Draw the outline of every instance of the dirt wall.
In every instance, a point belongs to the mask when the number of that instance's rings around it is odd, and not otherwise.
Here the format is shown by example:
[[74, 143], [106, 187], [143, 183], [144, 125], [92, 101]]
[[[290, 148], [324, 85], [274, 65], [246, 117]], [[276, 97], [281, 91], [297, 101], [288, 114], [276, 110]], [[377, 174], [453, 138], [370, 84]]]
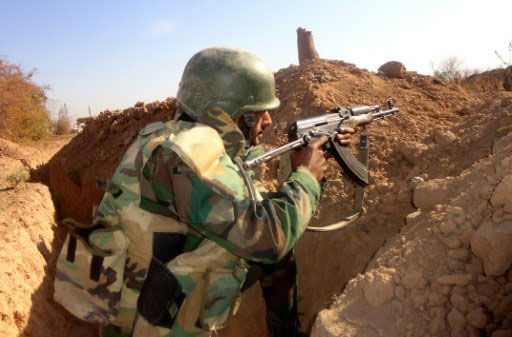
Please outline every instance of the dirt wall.
[[48, 164], [49, 172], [49, 182], [58, 213], [61, 219], [71, 217], [81, 222], [91, 222], [93, 206], [98, 204], [104, 192], [96, 184], [96, 178], [110, 179], [128, 147], [135, 139], [139, 130], [151, 122], [171, 120], [174, 115], [177, 103], [173, 97], [161, 102], [157, 101], [147, 104], [139, 102], [132, 107], [124, 110], [104, 111], [92, 121], [86, 124], [85, 128], [68, 144], [51, 159]]
[[314, 327], [311, 337], [352, 336], [364, 337], [391, 336], [512, 336], [512, 328], [512, 207], [512, 133], [492, 144], [492, 155], [475, 163], [459, 175], [422, 183], [417, 186], [414, 192], [414, 199], [420, 208], [407, 216], [407, 226], [381, 249], [365, 271], [350, 281], [344, 291], [328, 310], [321, 310]]
[[471, 91], [478, 92], [483, 92], [510, 91], [512, 90], [512, 65], [507, 68], [499, 69], [495, 69], [487, 71], [477, 74], [475, 74], [462, 81], [461, 84], [463, 87]]
[[[2, 336], [17, 336], [58, 337], [71, 336], [87, 337], [96, 335], [97, 328], [76, 319], [52, 300], [56, 258], [62, 244], [63, 230], [57, 227], [52, 199], [48, 187], [42, 183], [31, 180], [25, 181], [29, 176], [19, 174], [36, 169], [45, 163], [64, 143], [69, 142], [69, 138], [46, 141], [37, 148], [15, 144], [0, 138], [0, 316], [0, 330]], [[17, 175], [22, 178], [14, 189], [15, 181], [11, 178]]]

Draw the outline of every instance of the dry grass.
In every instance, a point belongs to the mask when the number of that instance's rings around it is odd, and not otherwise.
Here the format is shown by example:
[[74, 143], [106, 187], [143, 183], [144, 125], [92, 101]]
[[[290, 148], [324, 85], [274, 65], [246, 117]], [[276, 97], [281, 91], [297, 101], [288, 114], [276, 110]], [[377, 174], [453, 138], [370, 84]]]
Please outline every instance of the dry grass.
[[30, 179], [30, 173], [28, 169], [24, 168], [20, 168], [20, 169], [10, 174], [6, 177], [6, 179], [10, 184], [12, 188], [16, 189], [23, 185], [23, 183], [24, 183]]

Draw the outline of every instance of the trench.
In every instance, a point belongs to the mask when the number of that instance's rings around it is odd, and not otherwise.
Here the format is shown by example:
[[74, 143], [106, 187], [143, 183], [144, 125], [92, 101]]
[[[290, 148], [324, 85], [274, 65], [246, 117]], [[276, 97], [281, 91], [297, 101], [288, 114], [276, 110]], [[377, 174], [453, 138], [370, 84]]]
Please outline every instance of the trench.
[[[276, 115], [274, 128], [268, 138], [273, 146], [284, 141], [280, 135], [289, 120], [309, 115], [320, 103], [367, 101], [391, 92], [402, 105], [402, 118], [392, 122], [380, 123], [373, 128], [371, 138], [375, 146], [370, 158], [373, 169], [372, 185], [366, 191], [366, 214], [348, 227], [329, 233], [305, 233], [296, 248], [298, 264], [301, 323], [305, 331], [309, 331], [319, 311], [329, 306], [349, 281], [365, 270], [377, 252], [402, 229], [405, 217], [416, 210], [411, 204], [412, 192], [409, 186], [410, 179], [415, 175], [428, 179], [458, 174], [492, 151], [491, 145], [502, 135], [493, 131], [499, 126], [512, 123], [510, 112], [499, 115], [500, 108], [512, 106], [512, 97], [505, 95], [485, 102], [451, 86], [434, 86], [430, 78], [416, 75], [404, 80], [387, 80], [364, 71], [331, 62], [313, 64], [307, 69], [289, 68], [275, 75], [282, 94], [282, 109], [294, 113]], [[1, 291], [0, 302], [1, 330], [12, 336], [96, 336], [96, 328], [74, 318], [52, 300], [55, 260], [63, 243], [64, 231], [58, 225], [58, 218], [72, 217], [81, 222], [90, 221], [92, 207], [102, 197], [102, 191], [96, 187], [96, 177], [109, 179], [122, 156], [141, 128], [148, 122], [171, 119], [176, 107], [176, 101], [171, 98], [163, 102], [141, 103], [123, 111], [107, 111], [90, 122], [83, 131], [67, 144], [41, 168], [39, 182], [27, 182], [21, 190], [0, 190], [0, 224], [6, 228], [1, 237], [4, 248], [0, 257], [5, 269], [2, 273]], [[266, 337], [264, 305], [259, 284], [255, 284], [242, 297], [240, 309], [228, 328], [219, 332], [220, 336], [241, 337]], [[317, 225], [332, 224], [351, 208], [353, 187], [332, 164], [327, 176], [330, 182], [318, 214], [313, 221]], [[262, 168], [262, 179], [275, 187], [276, 165], [271, 163]], [[319, 84], [308, 79], [321, 72], [329, 81]], [[371, 85], [361, 85], [360, 81], [369, 81]], [[36, 213], [43, 217], [33, 219]], [[335, 82], [336, 77], [345, 80]], [[300, 106], [311, 107], [301, 110]], [[51, 193], [45, 183], [51, 186]]]

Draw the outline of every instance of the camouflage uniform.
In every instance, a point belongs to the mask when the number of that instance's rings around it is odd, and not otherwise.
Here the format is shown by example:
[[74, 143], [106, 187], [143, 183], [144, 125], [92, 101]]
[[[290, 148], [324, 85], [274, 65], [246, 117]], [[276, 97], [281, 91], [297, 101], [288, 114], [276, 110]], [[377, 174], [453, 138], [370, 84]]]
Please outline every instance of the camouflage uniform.
[[[267, 305], [269, 326], [273, 335], [292, 336], [297, 327], [295, 266], [292, 249], [304, 231], [319, 201], [321, 189], [314, 176], [305, 167], [300, 167], [288, 177], [277, 192], [267, 192], [259, 182], [254, 182], [257, 191], [256, 200], [250, 198], [239, 168], [232, 160], [239, 156], [246, 160], [258, 154], [258, 149], [246, 150], [252, 112], [271, 110], [279, 106], [272, 72], [254, 55], [237, 49], [213, 48], [201, 51], [192, 57], [185, 69], [177, 96], [181, 111], [178, 116], [189, 116], [164, 123], [158, 122], [145, 126], [128, 150], [117, 169], [98, 208], [92, 225], [73, 224], [58, 261], [54, 297], [78, 318], [112, 327], [104, 331], [105, 336], [160, 336], [185, 337], [206, 336], [225, 326], [237, 309], [250, 264], [253, 268], [246, 286], [257, 279], [261, 280]], [[240, 120], [240, 129], [233, 121]]]
[[[302, 167], [292, 174], [277, 192], [266, 192], [260, 183], [254, 182], [260, 194], [258, 203], [251, 201], [238, 168], [231, 159], [236, 155], [255, 156], [258, 150], [244, 151], [244, 138], [230, 117], [220, 109], [213, 109], [205, 119], [209, 125], [183, 121], [158, 122], [146, 126], [139, 134], [137, 141], [131, 146], [116, 171], [109, 189], [98, 208], [98, 216], [122, 227], [129, 241], [123, 286], [114, 324], [127, 332], [132, 329], [138, 298], [151, 265], [165, 266], [177, 280], [182, 292], [165, 305], [168, 312], [155, 315], [166, 317], [173, 329], [157, 328], [144, 315], [138, 315], [133, 336], [210, 336], [211, 332], [223, 327], [237, 308], [241, 289], [246, 277], [248, 262], [273, 264], [288, 255], [303, 232], [317, 206], [320, 195], [320, 186], [308, 170]], [[154, 246], [157, 233], [182, 233], [181, 247], [186, 252], [177, 256], [167, 256], [167, 260], [155, 261]], [[279, 305], [269, 304], [272, 312], [279, 316]], [[265, 289], [273, 288], [263, 283]]]

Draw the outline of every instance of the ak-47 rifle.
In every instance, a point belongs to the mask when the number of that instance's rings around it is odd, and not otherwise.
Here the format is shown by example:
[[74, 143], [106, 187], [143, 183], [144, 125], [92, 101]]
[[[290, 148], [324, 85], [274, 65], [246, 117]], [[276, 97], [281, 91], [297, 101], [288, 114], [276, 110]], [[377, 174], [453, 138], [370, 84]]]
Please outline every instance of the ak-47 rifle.
[[[271, 150], [255, 158], [244, 162], [239, 157], [234, 160], [241, 170], [246, 184], [249, 190], [249, 195], [252, 200], [256, 200], [256, 194], [252, 182], [246, 172], [262, 163], [295, 149], [305, 146], [323, 136], [327, 136], [329, 140], [326, 147], [346, 173], [359, 187], [361, 195], [356, 196], [356, 203], [360, 204], [357, 208], [357, 217], [362, 213], [362, 201], [364, 189], [369, 183], [369, 177], [367, 165], [368, 161], [368, 135], [364, 129], [365, 126], [373, 121], [392, 116], [399, 111], [395, 106], [392, 98], [387, 98], [387, 110], [382, 110], [378, 105], [362, 106], [347, 108], [335, 107], [327, 114], [295, 121], [289, 129], [289, 137], [293, 141]], [[363, 131], [361, 135], [359, 148], [360, 152], [359, 160], [355, 158], [348, 148], [339, 145], [335, 138], [339, 130], [344, 127], [353, 127], [363, 126]], [[308, 227], [311, 231], [315, 229]], [[316, 230], [326, 230], [317, 228]]]

